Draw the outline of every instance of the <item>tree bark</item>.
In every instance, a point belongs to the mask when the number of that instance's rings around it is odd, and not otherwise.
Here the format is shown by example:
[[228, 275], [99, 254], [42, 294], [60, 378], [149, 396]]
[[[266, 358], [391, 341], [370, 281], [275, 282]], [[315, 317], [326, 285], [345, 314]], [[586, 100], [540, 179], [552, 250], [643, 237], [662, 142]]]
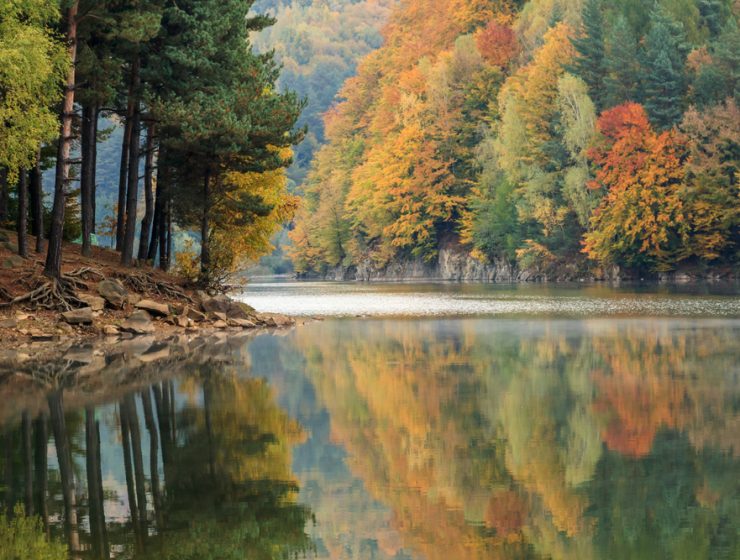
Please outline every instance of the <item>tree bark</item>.
[[42, 413], [34, 422], [34, 459], [35, 481], [35, 513], [41, 517], [47, 537], [50, 534], [47, 498], [48, 488], [47, 453], [48, 432], [46, 415]]
[[201, 283], [206, 284], [210, 275], [210, 267], [211, 263], [210, 252], [210, 226], [209, 221], [210, 215], [211, 187], [210, 183], [211, 177], [210, 170], [207, 170], [204, 177], [203, 190], [201, 228], [201, 251], [200, 258], [201, 262], [200, 279]]
[[165, 213], [165, 209], [167, 193], [166, 164], [166, 155], [165, 148], [160, 144], [157, 159], [157, 171], [156, 194], [152, 232], [147, 257], [154, 265], [158, 250], [160, 251], [160, 264], [161, 262], [161, 252], [164, 245], [161, 240], [166, 226]]
[[94, 113], [94, 117], [92, 125], [92, 136], [94, 140], [90, 148], [93, 163], [91, 171], [91, 233], [96, 234], [96, 227], [97, 205], [96, 201], [97, 193], [97, 186], [96, 182], [97, 178], [97, 138], [100, 107], [96, 104]]
[[122, 250], [124, 237], [125, 213], [127, 194], [128, 168], [133, 116], [133, 106], [132, 99], [130, 98], [125, 121], [121, 152], [119, 175], [119, 180], [116, 227], [116, 240], [115, 249], [120, 252]]
[[35, 251], [40, 254], [43, 250], [44, 230], [44, 217], [43, 196], [42, 175], [40, 159], [41, 157], [39, 149], [34, 167], [30, 170], [30, 200], [32, 223], [32, 233], [36, 238], [36, 242]]
[[133, 96], [133, 110], [131, 132], [131, 139], [129, 148], [128, 175], [126, 199], [126, 212], [121, 262], [125, 266], [131, 266], [133, 262], [135, 234], [137, 222], [136, 218], [137, 214], [139, 171], [140, 139], [140, 104], [138, 99], [140, 82], [139, 66], [140, 62], [138, 53], [132, 62], [130, 95]]
[[19, 169], [18, 194], [18, 212], [17, 229], [18, 251], [19, 256], [26, 258], [28, 257], [28, 176], [26, 169]]
[[94, 221], [93, 212], [94, 170], [96, 165], [94, 148], [96, 141], [96, 131], [97, 109], [93, 103], [83, 106], [82, 112], [81, 135], [81, 153], [82, 159], [80, 179], [80, 204], [81, 212], [82, 240], [81, 255], [90, 257], [91, 253], [91, 237]]
[[70, 552], [74, 554], [80, 550], [80, 545], [78, 529], [77, 508], [74, 476], [71, 452], [62, 402], [62, 390], [57, 390], [49, 395], [48, 400], [51, 421], [59, 467], [60, 478], [62, 489], [64, 508], [65, 526]]
[[74, 1], [67, 11], [67, 38], [70, 66], [67, 76], [66, 86], [61, 117], [60, 137], [58, 144], [52, 219], [44, 275], [59, 279], [61, 275], [62, 243], [67, 183], [69, 179], [70, 164], [69, 159], [72, 141], [72, 121], [74, 106], [75, 69], [77, 46], [77, 21], [78, 1]]
[[8, 173], [6, 169], [0, 167], [0, 224], [6, 221], [8, 217], [9, 196], [8, 179]]
[[89, 523], [92, 540], [94, 559], [109, 559], [109, 552], [107, 543], [102, 480], [100, 448], [99, 424], [95, 417], [95, 408], [89, 405], [85, 410], [86, 428], [86, 465], [88, 489]]
[[155, 124], [151, 123], [147, 126], [144, 183], [145, 207], [145, 213], [141, 223], [140, 235], [138, 253], [138, 259], [142, 261], [147, 260], [151, 226], [153, 218], [154, 208], [153, 177], [154, 149]]

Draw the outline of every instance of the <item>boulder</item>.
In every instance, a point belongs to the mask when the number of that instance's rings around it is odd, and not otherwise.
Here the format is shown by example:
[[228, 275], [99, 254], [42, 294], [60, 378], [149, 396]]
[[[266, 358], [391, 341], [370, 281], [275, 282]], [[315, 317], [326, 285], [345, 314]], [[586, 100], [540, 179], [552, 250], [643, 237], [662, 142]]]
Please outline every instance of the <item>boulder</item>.
[[138, 309], [142, 309], [151, 313], [152, 315], [165, 316], [169, 315], [170, 311], [168, 305], [163, 303], [158, 303], [152, 300], [148, 299], [143, 299], [134, 305]]
[[2, 268], [7, 269], [12, 269], [21, 267], [25, 265], [26, 260], [18, 255], [13, 254], [3, 259], [2, 264]]
[[226, 314], [221, 312], [213, 312], [212, 315], [217, 320], [224, 321], [222, 322], [227, 322], [228, 318]]
[[155, 332], [155, 327], [150, 318], [149, 314], [143, 310], [138, 310], [131, 314], [121, 325], [121, 330], [134, 334], [149, 334]]
[[206, 315], [197, 310], [190, 307], [187, 307], [184, 312], [183, 315], [189, 319], [195, 322], [201, 322], [206, 320]]
[[228, 327], [228, 325], [225, 321], [219, 320], [218, 320], [214, 322], [213, 325], [214, 328], [223, 329]]
[[62, 313], [62, 317], [67, 323], [75, 325], [80, 324], [91, 324], [93, 321], [93, 311], [91, 307], [83, 307], [85, 308], [76, 309]]
[[248, 319], [256, 314], [255, 310], [245, 303], [235, 301], [223, 295], [219, 295], [212, 297], [205, 297], [201, 302], [202, 310], [206, 313], [223, 313], [229, 318]]
[[105, 306], [105, 299], [101, 297], [90, 294], [77, 294], [78, 298], [85, 303], [94, 311], [102, 311]]
[[97, 288], [99, 293], [110, 306], [117, 308], [123, 308], [127, 302], [128, 292], [118, 280], [104, 280], [99, 282]]
[[189, 325], [189, 319], [183, 315], [180, 315], [176, 317], [176, 324], [181, 328], [187, 328]]

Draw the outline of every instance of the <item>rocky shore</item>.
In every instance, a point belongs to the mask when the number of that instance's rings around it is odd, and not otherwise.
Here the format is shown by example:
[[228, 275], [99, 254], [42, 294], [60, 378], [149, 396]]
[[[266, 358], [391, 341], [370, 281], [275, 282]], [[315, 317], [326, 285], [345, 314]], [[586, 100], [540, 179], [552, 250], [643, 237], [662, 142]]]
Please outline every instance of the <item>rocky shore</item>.
[[65, 250], [62, 279], [54, 281], [44, 277], [42, 256], [36, 254], [26, 260], [13, 253], [16, 249], [9, 232], [0, 230], [0, 342], [4, 350], [24, 342], [109, 337], [124, 339], [144, 335], [167, 335], [213, 331], [246, 331], [264, 328], [284, 328], [294, 325], [294, 320], [283, 315], [259, 313], [246, 304], [222, 294], [211, 294], [191, 288], [182, 278], [143, 266], [138, 268], [123, 268], [118, 265], [118, 253], [97, 247], [92, 257], [80, 257], [73, 246]]

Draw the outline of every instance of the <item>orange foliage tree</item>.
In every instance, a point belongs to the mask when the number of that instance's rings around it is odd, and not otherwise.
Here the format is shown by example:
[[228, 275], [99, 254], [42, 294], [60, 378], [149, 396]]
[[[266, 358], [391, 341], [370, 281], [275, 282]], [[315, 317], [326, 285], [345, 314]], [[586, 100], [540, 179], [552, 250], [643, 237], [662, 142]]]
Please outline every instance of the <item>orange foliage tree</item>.
[[589, 152], [590, 158], [599, 168], [591, 187], [595, 189], [604, 189], [606, 193], [591, 219], [590, 230], [585, 236], [583, 250], [591, 258], [605, 264], [661, 271], [669, 270], [681, 255], [688, 236], [686, 209], [681, 198], [685, 175], [683, 164], [687, 154], [685, 137], [673, 130], [657, 134], [651, 126], [644, 108], [637, 103], [627, 103], [604, 112], [598, 121], [598, 128], [604, 140]]

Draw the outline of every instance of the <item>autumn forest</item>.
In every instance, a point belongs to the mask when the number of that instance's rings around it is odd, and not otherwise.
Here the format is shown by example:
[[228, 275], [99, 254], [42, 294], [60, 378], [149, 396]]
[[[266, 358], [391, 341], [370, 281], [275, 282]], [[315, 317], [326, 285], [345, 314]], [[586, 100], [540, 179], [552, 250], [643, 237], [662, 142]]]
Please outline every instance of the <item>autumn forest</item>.
[[384, 45], [363, 59], [356, 76], [346, 81], [335, 104], [325, 117], [326, 142], [318, 151], [304, 187], [305, 198], [291, 235], [296, 270], [318, 273], [368, 262], [379, 269], [399, 260], [420, 259], [433, 263], [442, 244], [454, 240], [481, 262], [509, 263], [547, 275], [564, 269], [601, 278], [620, 268], [645, 274], [736, 265], [739, 232], [738, 169], [740, 118], [737, 108], [740, 6], [728, 0], [618, 0], [611, 2], [596, 0], [410, 0], [397, 3], [383, 31]]

